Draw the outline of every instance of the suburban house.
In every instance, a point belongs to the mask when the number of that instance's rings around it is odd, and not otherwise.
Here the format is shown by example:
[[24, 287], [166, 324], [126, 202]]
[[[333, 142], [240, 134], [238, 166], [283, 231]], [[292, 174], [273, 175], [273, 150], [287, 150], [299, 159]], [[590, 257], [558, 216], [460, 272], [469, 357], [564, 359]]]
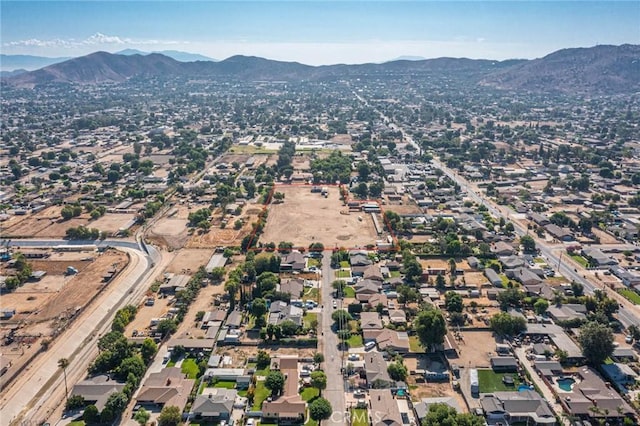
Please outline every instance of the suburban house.
[[284, 321], [288, 320], [293, 322], [299, 326], [302, 326], [303, 322], [303, 316], [304, 312], [302, 308], [290, 305], [283, 301], [275, 301], [271, 303], [269, 310], [268, 323], [275, 325], [280, 324]]
[[306, 264], [306, 260], [303, 254], [297, 251], [293, 251], [281, 257], [280, 270], [283, 271], [301, 271], [305, 268]]
[[390, 377], [387, 370], [387, 364], [381, 352], [370, 352], [364, 355], [366, 379], [367, 379], [367, 383], [370, 389], [374, 387], [374, 383], [376, 384], [376, 388], [388, 388], [393, 386], [394, 382]]
[[533, 365], [534, 369], [538, 371], [541, 375], [545, 377], [549, 380], [551, 378], [555, 376], [559, 376], [563, 374], [563, 368], [558, 361], [534, 361]]
[[236, 389], [212, 388], [206, 388], [203, 393], [196, 398], [191, 408], [192, 418], [198, 421], [211, 422], [219, 422], [223, 420], [229, 421], [237, 393]]
[[234, 311], [230, 312], [226, 320], [225, 325], [230, 328], [235, 329], [240, 328], [240, 327], [242, 323], [243, 315], [241, 311], [237, 310], [232, 310]]
[[368, 254], [365, 252], [352, 252], [351, 254], [350, 252], [350, 257], [349, 262], [351, 267], [358, 267], [371, 265], [372, 263], [371, 259], [369, 259]]
[[633, 386], [638, 380], [638, 375], [628, 364], [618, 363], [611, 364], [602, 364], [601, 369], [606, 378], [614, 383], [619, 392], [626, 393], [628, 392], [628, 387]]
[[518, 368], [518, 362], [516, 358], [512, 356], [499, 356], [497, 357], [491, 357], [490, 360], [491, 367], [494, 371], [499, 372], [517, 372]]
[[499, 275], [494, 269], [490, 268], [486, 268], [485, 270], [484, 268], [484, 274], [485, 276], [493, 286], [500, 287], [503, 285], [503, 281]]
[[382, 330], [383, 326], [380, 316], [377, 312], [373, 311], [374, 312], [362, 312], [360, 315], [360, 324], [363, 331], [367, 330]]
[[306, 404], [301, 398], [298, 392], [298, 357], [288, 358], [273, 358], [271, 365], [271, 370], [280, 370], [285, 377], [285, 382], [283, 394], [271, 401], [265, 401], [262, 405], [262, 418], [276, 420], [280, 424], [300, 424], [304, 423]]
[[572, 391], [563, 396], [563, 404], [567, 409], [571, 415], [585, 419], [589, 418], [596, 419], [600, 418], [605, 419], [618, 419], [628, 416], [634, 416], [634, 411], [629, 405], [616, 391], [606, 384], [602, 378], [591, 367], [579, 367], [577, 374], [580, 380], [573, 385]]
[[356, 292], [356, 299], [362, 302], [366, 302], [372, 295], [380, 293], [381, 288], [381, 284], [378, 282], [370, 280], [362, 280], [355, 285], [354, 288]]
[[555, 321], [563, 321], [575, 319], [586, 319], [586, 315], [587, 311], [586, 306], [581, 304], [566, 304], [564, 305], [554, 305], [550, 306], [547, 310], [547, 314]]
[[498, 241], [498, 242], [494, 244], [491, 250], [495, 255], [500, 256], [509, 256], [513, 255], [515, 251], [513, 247], [509, 244], [503, 241]]
[[69, 396], [81, 396], [86, 404], [94, 404], [98, 410], [102, 411], [109, 396], [114, 393], [119, 392], [125, 387], [125, 383], [120, 383], [111, 379], [106, 375], [99, 375], [84, 380], [75, 385], [71, 391]]
[[562, 228], [555, 224], [551, 223], [543, 227], [545, 228], [546, 232], [558, 240], [563, 241], [573, 241], [574, 239], [572, 232], [567, 228]]
[[399, 325], [403, 325], [407, 323], [407, 319], [405, 310], [391, 309], [388, 314], [389, 316], [389, 320], [392, 324]]
[[588, 247], [581, 250], [581, 255], [591, 262], [590, 263], [596, 266], [607, 266], [616, 265], [618, 262], [610, 256], [606, 255], [600, 250], [596, 248]]
[[585, 358], [584, 357], [581, 348], [569, 337], [562, 327], [555, 324], [550, 324], [528, 323], [527, 326], [526, 335], [535, 336], [547, 336], [551, 341], [559, 350], [564, 350], [567, 354], [567, 362], [578, 364], [583, 362]]
[[289, 279], [279, 284], [279, 291], [283, 293], [288, 293], [294, 300], [302, 296], [304, 288], [304, 281], [300, 279]]
[[195, 382], [193, 379], [188, 379], [186, 375], [177, 367], [168, 367], [157, 373], [151, 373], [142, 385], [136, 397], [137, 404], [158, 406], [160, 409], [165, 406], [177, 406], [180, 410], [184, 409]]
[[380, 331], [375, 339], [379, 349], [384, 351], [389, 349], [402, 354], [408, 353], [410, 349], [408, 332], [401, 332], [385, 328]]
[[370, 399], [368, 412], [372, 420], [371, 424], [374, 426], [402, 426], [404, 423], [397, 403], [393, 395], [389, 389], [372, 389], [369, 391]]
[[536, 392], [532, 390], [526, 390], [517, 392], [495, 392], [492, 394], [483, 395], [480, 400], [481, 406], [486, 416], [487, 424], [492, 425], [499, 425], [519, 423], [534, 425], [556, 425], [556, 420], [555, 415], [545, 400]]
[[190, 279], [190, 275], [181, 275], [169, 275], [169, 279], [164, 281], [159, 288], [159, 293], [164, 294], [174, 294], [179, 291], [186, 289], [186, 287]]
[[458, 414], [463, 412], [455, 397], [448, 396], [450, 397], [440, 397], [422, 398], [419, 402], [414, 404], [415, 412], [420, 422], [426, 417], [429, 411], [429, 407], [434, 404], [444, 404], [454, 409]]

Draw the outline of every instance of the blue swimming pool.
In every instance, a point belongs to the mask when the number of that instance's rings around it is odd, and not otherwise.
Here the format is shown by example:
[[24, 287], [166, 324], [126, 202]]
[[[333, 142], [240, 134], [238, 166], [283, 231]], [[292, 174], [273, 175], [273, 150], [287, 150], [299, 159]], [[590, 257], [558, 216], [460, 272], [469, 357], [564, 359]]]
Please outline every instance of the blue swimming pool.
[[534, 388], [533, 386], [524, 384], [522, 384], [518, 386], [518, 391], [521, 392], [528, 390], [533, 390]]
[[557, 379], [557, 383], [559, 388], [564, 391], [569, 392], [572, 390], [573, 385], [576, 381], [572, 378], [570, 377], [566, 377], [561, 379]]

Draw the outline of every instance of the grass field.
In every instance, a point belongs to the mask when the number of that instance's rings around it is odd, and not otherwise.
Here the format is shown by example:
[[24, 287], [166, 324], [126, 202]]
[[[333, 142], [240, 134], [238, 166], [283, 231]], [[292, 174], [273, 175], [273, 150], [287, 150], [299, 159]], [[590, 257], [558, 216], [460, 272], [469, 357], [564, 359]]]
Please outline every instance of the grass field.
[[336, 278], [351, 278], [351, 274], [350, 270], [339, 270], [335, 272]]
[[[478, 370], [479, 390], [480, 393], [489, 393], [497, 391], [512, 391], [517, 390], [520, 381], [516, 373], [497, 373], [492, 370], [481, 369]], [[502, 379], [504, 375], [509, 375], [513, 377], [514, 381], [514, 386], [508, 386], [503, 383]]]
[[586, 268], [588, 265], [588, 260], [583, 257], [579, 255], [575, 254], [571, 254], [570, 257], [575, 261], [581, 265], [581, 266]]
[[307, 262], [307, 266], [310, 268], [311, 267], [321, 267], [321, 262], [319, 259], [313, 258], [309, 258]]
[[410, 336], [409, 339], [410, 351], [416, 353], [423, 353], [425, 352], [417, 336]]
[[303, 319], [304, 327], [309, 328], [311, 328], [311, 322], [315, 320], [317, 323], [317, 313], [314, 313], [308, 312], [304, 315]]
[[303, 296], [303, 300], [312, 300], [316, 302], [316, 303], [320, 303], [319, 290], [320, 289], [313, 287], [315, 288], [310, 288], [306, 290]]
[[233, 381], [219, 381], [213, 386], [216, 388], [234, 389], [236, 385], [237, 384]]
[[352, 334], [350, 338], [347, 341], [348, 344], [350, 348], [361, 347], [364, 345], [362, 335], [358, 334]]
[[301, 398], [306, 402], [310, 401], [316, 397], [319, 396], [319, 390], [316, 388], [310, 387], [306, 387], [302, 390], [301, 394]]
[[356, 293], [353, 287], [347, 286], [345, 286], [344, 291], [344, 296], [347, 298], [355, 298], [356, 294]]
[[186, 358], [182, 363], [181, 368], [182, 373], [183, 373], [189, 376], [187, 377], [191, 379], [196, 379], [199, 375], [199, 368], [195, 360], [190, 358]]
[[[390, 271], [390, 277], [395, 278], [400, 278], [401, 276], [401, 275], [400, 271]], [[364, 410], [365, 412], [367, 411], [365, 410]]]
[[349, 261], [341, 261], [340, 263], [340, 267], [343, 268], [350, 268], [350, 264]]
[[368, 416], [368, 412], [366, 408], [364, 409], [351, 409], [351, 426], [369, 426]]
[[267, 399], [270, 394], [270, 390], [265, 387], [264, 383], [265, 382], [261, 380], [256, 382], [256, 386], [254, 396], [254, 402], [252, 408], [253, 411], [257, 411], [261, 410], [262, 405], [263, 401]]
[[627, 299], [633, 303], [633, 304], [638, 305], [640, 304], [640, 295], [634, 291], [630, 289], [620, 289], [619, 292], [622, 295]]

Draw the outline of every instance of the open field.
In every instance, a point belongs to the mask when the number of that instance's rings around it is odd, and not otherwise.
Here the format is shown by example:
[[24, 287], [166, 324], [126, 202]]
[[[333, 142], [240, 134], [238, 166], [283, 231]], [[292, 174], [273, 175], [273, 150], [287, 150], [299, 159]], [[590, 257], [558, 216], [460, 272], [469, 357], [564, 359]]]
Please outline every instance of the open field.
[[135, 218], [135, 214], [129, 213], [125, 214], [123, 213], [108, 213], [94, 221], [91, 221], [87, 226], [98, 229], [108, 234], [108, 235], [113, 234], [117, 232], [128, 223]]
[[61, 237], [65, 236], [66, 230], [71, 227], [76, 227], [82, 225], [88, 226], [89, 220], [89, 215], [84, 213], [80, 216], [63, 222], [60, 213], [62, 207], [58, 206], [52, 206], [34, 214], [30, 214], [23, 216], [13, 216], [3, 224], [5, 237]]
[[459, 357], [457, 361], [458, 364], [466, 368], [489, 367], [489, 357], [495, 354], [496, 344], [491, 331], [461, 331], [463, 340], [457, 342], [459, 346]]
[[[499, 391], [512, 391], [517, 390], [520, 383], [520, 381], [517, 374], [513, 373], [497, 373], [489, 369], [479, 369], [478, 371], [479, 393], [489, 393]], [[511, 376], [514, 380], [514, 385], [505, 385], [502, 380], [505, 375]]]
[[[219, 211], [214, 212], [212, 221], [213, 225], [209, 231], [202, 233], [195, 231], [187, 243], [185, 247], [194, 248], [214, 248], [220, 246], [240, 246], [242, 239], [253, 232], [253, 223], [257, 221], [258, 214], [261, 212], [264, 206], [260, 204], [249, 204], [242, 209], [242, 213], [238, 216], [232, 215], [226, 215], [228, 222], [225, 228], [220, 228], [221, 219], [221, 215]], [[242, 227], [238, 230], [234, 229], [234, 224], [237, 219], [243, 221]]]
[[179, 274], [189, 270], [194, 274], [200, 266], [205, 266], [214, 252], [210, 249], [184, 249], [177, 252], [176, 256], [166, 269], [166, 272]]
[[[310, 193], [310, 186], [276, 186], [276, 190], [285, 194], [284, 202], [280, 204], [271, 204], [264, 233], [259, 240], [264, 243], [271, 242], [289, 241], [296, 245], [306, 247], [314, 242], [321, 242], [327, 247], [342, 246], [352, 248], [374, 243], [377, 237], [373, 224], [368, 215], [355, 213], [346, 215], [339, 212], [347, 210], [339, 198], [339, 191], [337, 187], [330, 187], [328, 198], [324, 198], [318, 193]], [[358, 216], [364, 217], [363, 221], [358, 220]]]

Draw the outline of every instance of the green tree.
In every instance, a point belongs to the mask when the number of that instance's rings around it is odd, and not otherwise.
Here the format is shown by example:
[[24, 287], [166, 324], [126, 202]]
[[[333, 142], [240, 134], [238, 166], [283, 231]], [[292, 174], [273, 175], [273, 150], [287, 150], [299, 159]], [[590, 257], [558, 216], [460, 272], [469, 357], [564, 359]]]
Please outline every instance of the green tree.
[[440, 274], [437, 274], [435, 282], [435, 285], [438, 290], [443, 291], [446, 287], [446, 281], [443, 275], [439, 273]]
[[309, 414], [312, 419], [319, 422], [330, 418], [333, 411], [331, 405], [327, 399], [319, 397], [315, 399], [309, 406]]
[[264, 324], [263, 316], [267, 313], [267, 305], [266, 301], [262, 298], [255, 298], [251, 303], [251, 314], [256, 318], [257, 326], [260, 326]]
[[114, 419], [122, 413], [125, 409], [128, 403], [128, 397], [122, 392], [116, 392], [114, 393], [110, 394], [105, 404], [105, 407], [103, 411], [108, 410], [111, 412], [114, 417]]
[[143, 408], [142, 408], [136, 412], [133, 418], [137, 422], [142, 426], [146, 425], [149, 421], [151, 416], [150, 412], [149, 412]]
[[549, 306], [549, 302], [545, 299], [539, 298], [534, 304], [534, 311], [539, 315], [543, 315], [547, 310]]
[[520, 242], [523, 246], [524, 252], [528, 253], [532, 253], [536, 251], [536, 245], [535, 241], [532, 236], [526, 235], [521, 237]]
[[497, 299], [499, 303], [502, 310], [506, 311], [510, 307], [520, 307], [524, 298], [524, 293], [516, 288], [510, 288], [498, 294]]
[[434, 309], [421, 311], [415, 319], [414, 322], [414, 329], [423, 347], [430, 349], [432, 349], [437, 345], [444, 343], [444, 337], [446, 334], [446, 323], [441, 311]]
[[321, 394], [324, 389], [326, 389], [327, 383], [327, 378], [326, 374], [322, 371], [318, 370], [312, 372], [310, 378], [311, 382], [311, 386], [319, 390], [320, 394]]
[[58, 367], [62, 369], [63, 370], [65, 389], [65, 397], [68, 401], [68, 388], [67, 383], [66, 370], [70, 363], [68, 359], [66, 358], [62, 358], [58, 360]]
[[353, 320], [353, 317], [345, 310], [341, 309], [333, 312], [331, 316], [338, 329], [341, 330], [348, 329], [349, 325], [349, 321]]
[[612, 330], [608, 326], [592, 321], [583, 325], [580, 329], [580, 333], [578, 337], [578, 341], [582, 349], [582, 353], [592, 366], [598, 366], [604, 362], [604, 360], [612, 354], [614, 349], [614, 338]]
[[399, 362], [394, 362], [389, 364], [387, 370], [389, 375], [393, 380], [398, 381], [403, 381], [407, 378], [408, 372], [407, 368], [403, 363]]
[[279, 371], [270, 371], [265, 380], [265, 387], [271, 391], [273, 395], [278, 395], [282, 392], [284, 388], [285, 378], [283, 374]]
[[67, 205], [61, 209], [61, 215], [64, 220], [68, 220], [72, 218], [73, 216], [73, 210], [71, 206]]
[[158, 418], [158, 426], [178, 426], [181, 422], [182, 418], [182, 414], [180, 410], [177, 406], [164, 406]]
[[157, 324], [157, 326], [156, 330], [164, 337], [168, 335], [173, 334], [177, 329], [177, 325], [176, 323], [173, 319], [167, 318], [162, 320]]
[[459, 313], [463, 311], [464, 305], [463, 300], [461, 295], [457, 293], [452, 291], [445, 292], [445, 307], [448, 312], [457, 312]]
[[313, 357], [314, 363], [314, 364], [319, 365], [325, 360], [324, 355], [320, 352], [316, 352]]
[[347, 284], [346, 281], [342, 280], [336, 280], [332, 282], [332, 287], [336, 292], [336, 298], [340, 298], [344, 296], [344, 290]]
[[95, 424], [99, 422], [100, 418], [99, 412], [96, 406], [92, 404], [86, 407], [85, 408], [82, 417], [86, 424], [91, 425], [91, 424]]
[[152, 338], [145, 338], [141, 346], [140, 352], [143, 359], [146, 364], [148, 364], [151, 362], [157, 351], [157, 345]]
[[483, 426], [485, 423], [485, 418], [468, 413], [462, 414], [458, 413], [455, 409], [443, 403], [437, 403], [429, 405], [429, 410], [426, 416], [422, 421], [422, 426], [439, 426], [443, 425], [450, 426]]
[[267, 352], [263, 350], [259, 350], [257, 354], [256, 361], [256, 365], [258, 369], [262, 369], [268, 367], [270, 364], [271, 358], [268, 352]]
[[526, 330], [526, 318], [513, 316], [505, 312], [499, 312], [492, 317], [490, 321], [490, 328], [500, 336], [511, 336], [516, 335]]

